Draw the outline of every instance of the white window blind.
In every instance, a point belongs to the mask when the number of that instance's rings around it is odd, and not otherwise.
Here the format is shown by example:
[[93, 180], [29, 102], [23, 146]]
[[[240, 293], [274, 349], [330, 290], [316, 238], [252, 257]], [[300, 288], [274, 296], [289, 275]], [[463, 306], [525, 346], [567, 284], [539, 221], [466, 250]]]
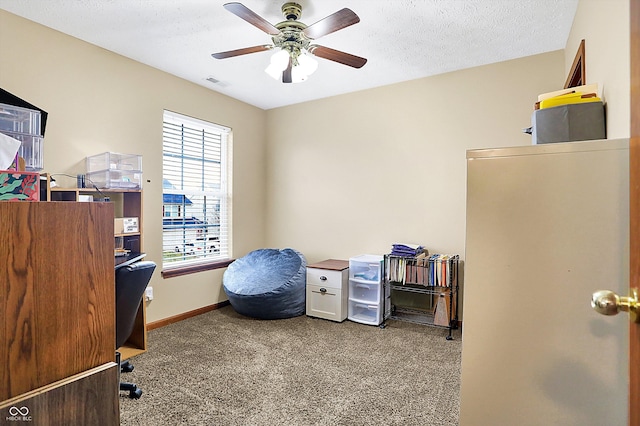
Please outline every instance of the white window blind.
[[229, 217], [231, 200], [228, 186], [229, 166], [228, 140], [231, 129], [168, 111], [164, 111], [163, 121], [163, 268], [179, 267], [229, 258]]

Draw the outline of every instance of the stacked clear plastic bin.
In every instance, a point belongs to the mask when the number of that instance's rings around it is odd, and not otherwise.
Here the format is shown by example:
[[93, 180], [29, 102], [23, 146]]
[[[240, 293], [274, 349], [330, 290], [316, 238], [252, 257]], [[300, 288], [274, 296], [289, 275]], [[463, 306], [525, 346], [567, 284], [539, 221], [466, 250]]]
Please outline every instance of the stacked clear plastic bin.
[[40, 172], [43, 168], [43, 138], [41, 132], [41, 115], [40, 111], [0, 103], [0, 132], [21, 142], [17, 155], [25, 160], [25, 171]]
[[348, 311], [348, 319], [355, 322], [371, 325], [379, 325], [383, 322], [386, 305], [384, 289], [382, 284], [383, 272], [383, 256], [377, 255], [360, 255], [349, 259], [349, 288]]
[[103, 189], [140, 189], [142, 181], [142, 156], [131, 154], [122, 154], [109, 152], [105, 152], [97, 155], [86, 157], [86, 182], [87, 186], [93, 186]]

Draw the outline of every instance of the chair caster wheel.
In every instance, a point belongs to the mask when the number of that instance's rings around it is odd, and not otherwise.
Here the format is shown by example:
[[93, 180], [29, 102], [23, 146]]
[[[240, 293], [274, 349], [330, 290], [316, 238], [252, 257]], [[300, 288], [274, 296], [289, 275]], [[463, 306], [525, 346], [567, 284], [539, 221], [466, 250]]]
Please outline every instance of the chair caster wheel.
[[134, 399], [138, 399], [142, 396], [142, 392], [143, 393], [141, 389], [134, 389], [136, 390], [131, 390], [129, 394], [129, 398]]

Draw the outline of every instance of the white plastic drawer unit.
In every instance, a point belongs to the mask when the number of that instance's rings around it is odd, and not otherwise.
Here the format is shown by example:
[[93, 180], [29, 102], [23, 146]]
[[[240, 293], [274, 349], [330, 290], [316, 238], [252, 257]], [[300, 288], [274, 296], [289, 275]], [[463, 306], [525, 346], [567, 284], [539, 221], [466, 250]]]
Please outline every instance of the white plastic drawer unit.
[[360, 302], [376, 304], [380, 302], [380, 283], [366, 282], [359, 280], [350, 280], [349, 285], [349, 299]]
[[348, 319], [355, 322], [371, 325], [380, 325], [382, 322], [382, 312], [383, 304], [381, 288], [383, 268], [383, 256], [377, 255], [363, 254], [349, 259], [349, 282]]
[[306, 315], [340, 322], [347, 318], [348, 287], [348, 261], [330, 259], [328, 260], [307, 266], [306, 307]]

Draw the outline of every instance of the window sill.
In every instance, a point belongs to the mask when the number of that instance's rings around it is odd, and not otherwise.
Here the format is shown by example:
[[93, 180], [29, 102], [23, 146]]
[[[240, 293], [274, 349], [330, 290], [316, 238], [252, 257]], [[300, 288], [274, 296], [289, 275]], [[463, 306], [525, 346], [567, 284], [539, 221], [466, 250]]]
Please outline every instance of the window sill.
[[186, 275], [199, 272], [224, 268], [234, 261], [236, 259], [226, 259], [218, 261], [193, 265], [182, 267], [168, 269], [161, 271], [161, 275], [164, 279], [179, 276]]

